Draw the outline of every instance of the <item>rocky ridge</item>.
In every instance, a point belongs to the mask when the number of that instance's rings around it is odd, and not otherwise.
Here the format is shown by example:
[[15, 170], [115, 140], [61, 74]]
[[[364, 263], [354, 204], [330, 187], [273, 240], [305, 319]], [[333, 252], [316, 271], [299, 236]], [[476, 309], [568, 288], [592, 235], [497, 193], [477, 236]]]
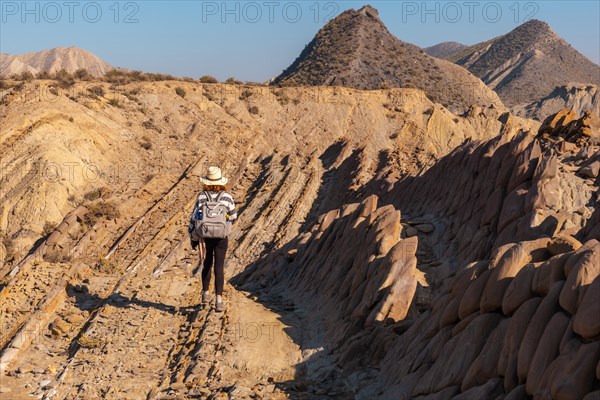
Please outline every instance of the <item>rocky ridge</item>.
[[465, 112], [471, 105], [484, 106], [495, 105], [499, 108], [504, 108], [497, 95], [479, 80], [464, 69], [444, 60], [429, 56], [416, 46], [402, 41], [391, 34], [379, 17], [377, 10], [370, 6], [366, 6], [358, 10], [350, 9], [335, 18], [322, 28], [292, 64], [271, 83], [275, 85], [292, 86], [342, 86], [368, 90], [394, 87], [407, 88], [415, 88], [423, 90], [432, 101], [442, 104], [453, 112]]

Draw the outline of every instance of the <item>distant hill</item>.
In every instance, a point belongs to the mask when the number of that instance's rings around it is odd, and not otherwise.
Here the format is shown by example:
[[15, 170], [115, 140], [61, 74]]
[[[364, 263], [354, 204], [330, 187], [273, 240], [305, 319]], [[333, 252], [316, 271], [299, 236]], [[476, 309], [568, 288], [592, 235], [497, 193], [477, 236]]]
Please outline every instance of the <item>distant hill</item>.
[[389, 87], [416, 88], [423, 90], [432, 100], [441, 104], [456, 112], [465, 111], [471, 105], [502, 105], [498, 96], [477, 78], [463, 68], [445, 60], [441, 60], [428, 55], [418, 47], [400, 40], [391, 34], [379, 18], [377, 10], [370, 6], [366, 6], [358, 10], [351, 9], [341, 14], [322, 28], [294, 62], [271, 83], [276, 85], [309, 86], [343, 86], [361, 89], [377, 89]]
[[515, 107], [513, 111], [517, 114], [521, 116], [535, 119], [540, 121], [564, 108], [571, 109], [574, 111], [577, 117], [582, 117], [586, 111], [591, 111], [600, 116], [600, 87], [593, 85], [566, 85], [557, 88], [547, 96], [538, 101], [533, 102], [523, 107]]
[[9, 76], [13, 74], [20, 74], [24, 72], [28, 72], [35, 73], [40, 72], [35, 68], [26, 64], [18, 58], [14, 56], [8, 54], [0, 53], [0, 76]]
[[469, 47], [469, 46], [456, 42], [450, 41], [448, 42], [443, 42], [433, 46], [428, 47], [423, 49], [425, 53], [431, 56], [439, 58], [445, 58], [465, 49]]
[[102, 76], [113, 67], [92, 53], [83, 49], [71, 46], [67, 48], [55, 48], [32, 53], [12, 56], [14, 55], [0, 54], [0, 76], [9, 76], [27, 71], [34, 73], [41, 72], [47, 72], [52, 73], [63, 69], [70, 73], [72, 73], [79, 69], [86, 69], [91, 75], [98, 76]]
[[600, 85], [600, 67], [581, 54], [554, 32], [550, 28], [544, 21], [532, 20], [523, 24], [507, 34], [473, 46], [448, 57], [448, 59], [466, 68], [484, 81], [487, 85], [495, 90], [507, 106], [522, 106], [537, 101], [547, 96], [556, 88], [571, 83]]

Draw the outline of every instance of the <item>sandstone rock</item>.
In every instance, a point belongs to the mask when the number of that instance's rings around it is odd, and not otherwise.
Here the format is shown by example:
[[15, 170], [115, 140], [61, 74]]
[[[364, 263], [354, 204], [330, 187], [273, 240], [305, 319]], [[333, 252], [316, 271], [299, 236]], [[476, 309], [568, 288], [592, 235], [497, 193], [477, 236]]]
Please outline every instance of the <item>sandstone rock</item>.
[[455, 398], [460, 392], [460, 386], [453, 386], [448, 388], [447, 388], [438, 392], [427, 395], [418, 396], [413, 398], [415, 400], [449, 400]]
[[503, 200], [502, 208], [498, 218], [498, 222], [497, 233], [501, 233], [507, 226], [520, 218], [524, 213], [525, 199], [531, 184], [527, 182], [522, 184], [506, 196]]
[[517, 370], [520, 383], [524, 383], [528, 375], [531, 363], [537, 348], [540, 339], [543, 333], [545, 328], [552, 317], [558, 310], [558, 303], [560, 294], [564, 284], [564, 280], [554, 284], [547, 296], [543, 299], [529, 323], [518, 352], [518, 359]]
[[519, 382], [517, 374], [519, 348], [521, 347], [527, 328], [540, 304], [542, 299], [540, 298], [533, 298], [528, 300], [516, 310], [508, 325], [507, 330], [502, 343], [502, 347], [498, 362], [498, 372], [500, 376], [504, 376], [504, 387], [507, 392], [518, 386]]
[[505, 400], [529, 400], [529, 396], [527, 395], [525, 385], [521, 385], [516, 387], [509, 392], [504, 399]]
[[501, 322], [491, 334], [481, 352], [471, 365], [461, 385], [461, 391], [464, 392], [471, 388], [478, 386], [483, 385], [491, 379], [497, 377], [498, 363], [501, 354], [502, 346], [498, 344], [503, 342], [510, 320], [506, 319]]
[[565, 126], [569, 123], [577, 118], [577, 117], [574, 111], [569, 109], [561, 109], [561, 110], [545, 119], [539, 129], [538, 134], [547, 134], [554, 135], [559, 134], [561, 128]]
[[367, 217], [373, 212], [377, 209], [377, 205], [378, 199], [376, 196], [372, 195], [362, 202], [362, 206], [360, 209], [360, 216], [365, 218]]
[[503, 393], [502, 386], [502, 380], [499, 378], [489, 379], [485, 384], [471, 388], [454, 397], [453, 399], [458, 400], [472, 400], [491, 399], [495, 399], [499, 395]]
[[505, 315], [510, 315], [522, 305], [526, 301], [536, 295], [532, 290], [532, 286], [538, 265], [536, 264], [529, 263], [522, 268], [508, 286], [503, 299], [502, 306], [502, 310]]
[[61, 336], [69, 332], [71, 328], [71, 326], [66, 322], [60, 318], [58, 318], [54, 320], [54, 321], [51, 325], [51, 330], [52, 334], [57, 336]]
[[[565, 266], [565, 272], [568, 272], [566, 281], [563, 289], [560, 295], [560, 303], [561, 307], [573, 315], [575, 315], [589, 285], [600, 273], [600, 243], [596, 241], [591, 241], [594, 243], [588, 243], [579, 250], [584, 250], [579, 255], [576, 253], [571, 256]], [[572, 267], [567, 263], [577, 256], [577, 262]]]
[[551, 393], [553, 398], [568, 399], [581, 399], [586, 394], [591, 391], [595, 376], [595, 368], [600, 356], [600, 341], [596, 341], [581, 346], [574, 357], [569, 362], [558, 365], [551, 379]]
[[418, 230], [415, 228], [411, 226], [408, 226], [405, 231], [406, 235], [406, 237], [410, 238], [418, 235]]
[[582, 168], [579, 172], [582, 176], [590, 178], [596, 178], [599, 176], [600, 172], [600, 161], [595, 161], [592, 163]]
[[599, 400], [600, 398], [600, 390], [598, 391], [596, 391], [588, 393], [583, 399], [584, 400]]
[[492, 273], [492, 270], [486, 270], [472, 282], [465, 292], [460, 302], [458, 311], [460, 319], [463, 319], [472, 314], [480, 309], [480, 305], [481, 297], [487, 282]]
[[435, 228], [434, 227], [432, 224], [428, 223], [422, 223], [424, 224], [419, 224], [414, 226], [417, 230], [423, 233], [427, 234], [433, 232]]
[[570, 319], [564, 312], [558, 312], [552, 318], [544, 330], [529, 367], [529, 371], [527, 376], [526, 385], [527, 392], [531, 395], [537, 393], [540, 388], [540, 382], [546, 369], [550, 364], [559, 354], [559, 346], [563, 335], [569, 323]]
[[600, 276], [597, 276], [589, 286], [574, 317], [573, 330], [578, 334], [584, 338], [590, 340], [599, 336], [600, 334]]
[[577, 250], [581, 247], [581, 243], [576, 239], [571, 236], [565, 235], [561, 235], [551, 240], [548, 244], [548, 250], [552, 255], [556, 255], [573, 251]]
[[429, 370], [425, 374], [413, 391], [413, 396], [439, 391], [451, 386], [461, 384], [468, 370], [474, 359], [478, 356], [488, 337], [502, 319], [498, 314], [483, 314], [473, 320], [469, 326], [458, 335], [445, 344], [440, 356]]
[[500, 259], [496, 265], [492, 264], [492, 272], [481, 297], [480, 308], [482, 312], [487, 312], [496, 310], [502, 307], [502, 302], [506, 291], [513, 277], [517, 275], [521, 268], [531, 261], [538, 261], [543, 258], [546, 251], [546, 246], [550, 239], [546, 238], [525, 242], [521, 242], [510, 248]]
[[554, 283], [561, 280], [565, 280], [566, 278], [564, 274], [564, 266], [570, 254], [560, 254], [553, 257], [542, 263], [535, 271], [534, 277], [531, 283], [531, 288], [535, 294], [543, 296], [547, 294]]

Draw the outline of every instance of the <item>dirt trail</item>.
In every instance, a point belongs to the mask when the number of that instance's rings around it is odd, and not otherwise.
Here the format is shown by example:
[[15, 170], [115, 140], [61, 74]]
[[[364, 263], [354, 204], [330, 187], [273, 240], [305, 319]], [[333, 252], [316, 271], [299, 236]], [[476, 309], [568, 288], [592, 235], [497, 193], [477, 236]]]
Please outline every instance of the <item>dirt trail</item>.
[[[280, 315], [256, 302], [256, 298], [227, 285], [225, 296], [228, 307], [225, 313], [216, 313], [211, 305], [204, 307], [200, 304], [200, 281], [196, 273], [197, 259], [187, 242], [186, 223], [195, 195], [196, 180], [185, 173], [169, 186], [165, 194], [157, 196], [142, 214], [131, 222], [98, 230], [94, 238], [100, 242], [113, 243], [103, 255], [106, 274], [75, 273], [75, 278], [64, 281], [66, 296], [40, 323], [51, 323], [40, 328], [29, 346], [23, 346], [9, 369], [9, 375], [1, 377], [3, 390], [13, 398], [35, 396], [48, 399], [103, 398], [112, 399], [159, 399], [185, 395], [200, 398], [220, 394], [241, 398], [259, 393], [274, 398], [286, 396], [274, 383], [293, 379], [295, 364], [301, 360], [300, 349], [286, 331], [291, 328], [280, 321]], [[252, 253], [249, 249], [269, 240], [261, 235], [239, 235], [251, 221], [245, 221], [243, 212], [236, 237], [231, 240], [229, 254], [242, 254], [246, 257], [230, 257], [227, 267], [228, 276], [243, 268]], [[24, 282], [39, 282], [40, 277], [35, 274], [20, 274], [12, 291], [6, 293], [8, 300], [20, 305], [27, 292], [36, 299], [36, 292], [24, 290]], [[288, 171], [277, 171], [263, 182], [285, 188], [292, 172]], [[262, 218], [282, 220], [286, 215], [274, 215], [267, 201]], [[18, 321], [5, 321], [13, 334], [22, 324]], [[35, 302], [31, 301], [31, 309], [21, 313], [21, 321], [36, 311]], [[252, 169], [239, 181], [242, 185], [252, 181]], [[290, 190], [280, 194], [276, 191], [268, 195], [270, 199], [284, 194], [289, 199], [293, 194]], [[232, 188], [233, 193], [245, 193], [247, 188], [238, 186]], [[3, 331], [3, 343], [8, 342], [13, 336]], [[49, 274], [52, 269], [32, 268]], [[247, 216], [256, 218], [255, 212], [247, 212]], [[87, 268], [78, 264], [71, 269]], [[292, 179], [297, 179], [300, 172], [296, 171]]]

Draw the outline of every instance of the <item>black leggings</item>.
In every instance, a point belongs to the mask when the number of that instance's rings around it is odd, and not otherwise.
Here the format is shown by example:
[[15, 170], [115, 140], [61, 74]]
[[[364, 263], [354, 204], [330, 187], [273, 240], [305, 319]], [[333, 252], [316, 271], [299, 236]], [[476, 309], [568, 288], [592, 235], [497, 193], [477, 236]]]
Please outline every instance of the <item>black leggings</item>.
[[224, 284], [224, 267], [225, 257], [228, 245], [228, 238], [222, 239], [204, 239], [206, 246], [206, 253], [202, 273], [202, 281], [203, 291], [208, 291], [209, 289], [211, 277], [211, 268], [214, 263], [215, 283], [215, 289], [216, 295], [222, 295]]

